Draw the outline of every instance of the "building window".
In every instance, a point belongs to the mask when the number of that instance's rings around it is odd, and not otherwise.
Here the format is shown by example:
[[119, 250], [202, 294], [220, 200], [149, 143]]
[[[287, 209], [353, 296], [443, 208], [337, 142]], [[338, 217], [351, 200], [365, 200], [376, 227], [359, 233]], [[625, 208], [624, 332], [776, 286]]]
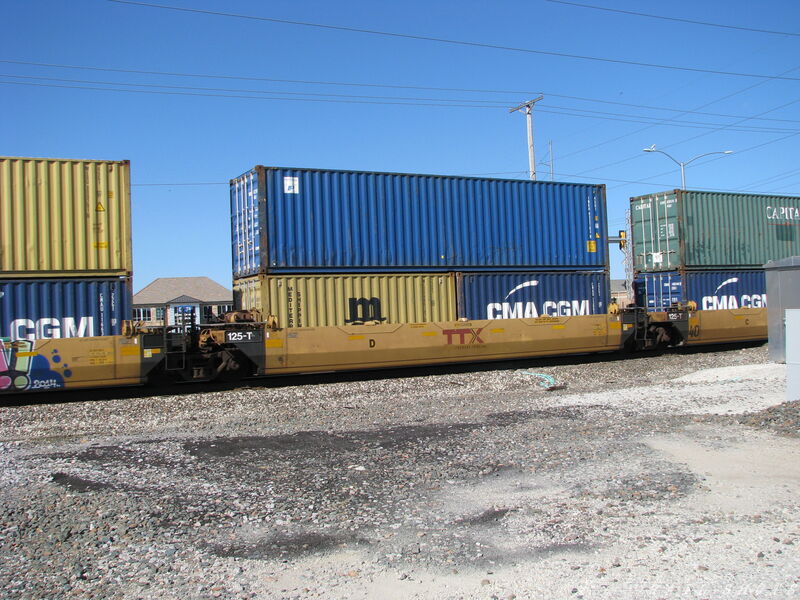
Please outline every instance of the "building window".
[[233, 310], [233, 306], [230, 304], [227, 304], [223, 305], [218, 305], [217, 308], [217, 315], [222, 315]]
[[164, 319], [165, 309], [163, 308], [157, 308], [155, 309], [156, 315], [156, 320], [159, 321], [163, 321]]
[[133, 316], [135, 321], [151, 321], [151, 308], [134, 308], [133, 311]]
[[202, 307], [203, 315], [203, 321], [206, 322], [212, 321], [215, 319], [215, 315], [213, 311], [213, 307], [210, 305], [205, 305]]

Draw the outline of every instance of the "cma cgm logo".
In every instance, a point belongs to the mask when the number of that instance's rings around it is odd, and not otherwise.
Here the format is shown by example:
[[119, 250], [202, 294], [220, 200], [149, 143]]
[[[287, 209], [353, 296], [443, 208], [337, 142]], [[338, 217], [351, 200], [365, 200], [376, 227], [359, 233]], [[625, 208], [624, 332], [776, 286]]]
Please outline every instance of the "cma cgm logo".
[[94, 317], [87, 316], [78, 318], [66, 317], [62, 319], [50, 318], [42, 318], [37, 320], [27, 319], [18, 319], [11, 321], [9, 328], [11, 341], [21, 340], [50, 339], [77, 337], [89, 337], [94, 336]]
[[521, 290], [538, 286], [538, 280], [531, 280], [519, 284], [508, 293], [502, 302], [489, 303], [486, 307], [486, 314], [488, 320], [503, 319], [536, 318], [540, 316], [566, 316], [587, 315], [591, 314], [588, 300], [547, 300], [538, 305], [533, 301], [509, 301], [510, 297]]
[[762, 308], [767, 306], [767, 294], [743, 294], [738, 296], [734, 294], [726, 295], [725, 294], [719, 295], [720, 290], [739, 281], [738, 277], [733, 277], [722, 282], [715, 290], [714, 295], [701, 297], [701, 308], [704, 310], [724, 310], [742, 308]]

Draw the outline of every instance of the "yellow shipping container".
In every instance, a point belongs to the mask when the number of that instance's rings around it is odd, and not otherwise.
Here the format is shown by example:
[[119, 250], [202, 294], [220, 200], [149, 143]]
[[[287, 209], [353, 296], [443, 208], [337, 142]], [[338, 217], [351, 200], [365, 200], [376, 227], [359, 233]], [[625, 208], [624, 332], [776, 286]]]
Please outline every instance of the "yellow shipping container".
[[265, 316], [276, 315], [279, 327], [306, 327], [339, 326], [355, 323], [375, 322], [387, 324], [456, 320], [455, 276], [446, 274], [384, 274], [310, 275], [261, 275], [235, 280], [233, 286], [234, 302], [237, 309], [259, 309]]
[[0, 157], [0, 269], [4, 277], [36, 277], [113, 276], [130, 274], [132, 269], [130, 189], [130, 161], [109, 161]]

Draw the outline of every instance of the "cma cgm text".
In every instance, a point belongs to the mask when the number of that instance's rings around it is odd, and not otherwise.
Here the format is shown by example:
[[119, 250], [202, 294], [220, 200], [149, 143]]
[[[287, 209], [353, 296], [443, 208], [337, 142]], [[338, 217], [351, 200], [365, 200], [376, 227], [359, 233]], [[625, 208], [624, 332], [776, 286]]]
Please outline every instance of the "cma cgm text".
[[728, 295], [730, 296], [703, 296], [701, 302], [701, 306], [703, 310], [724, 310], [742, 308], [762, 308], [767, 307], [767, 294], [757, 294], [749, 295], [745, 294], [740, 296]]
[[491, 320], [498, 319], [536, 318], [540, 316], [574, 316], [591, 314], [588, 300], [562, 300], [560, 301], [547, 301], [542, 304], [540, 309], [535, 302], [491, 303], [487, 304], [487, 319]]
[[22, 340], [51, 339], [78, 337], [90, 337], [95, 335], [94, 318], [90, 316], [84, 317], [65, 317], [61, 319], [44, 317], [37, 320], [27, 319], [18, 319], [11, 321], [9, 328], [11, 341]]

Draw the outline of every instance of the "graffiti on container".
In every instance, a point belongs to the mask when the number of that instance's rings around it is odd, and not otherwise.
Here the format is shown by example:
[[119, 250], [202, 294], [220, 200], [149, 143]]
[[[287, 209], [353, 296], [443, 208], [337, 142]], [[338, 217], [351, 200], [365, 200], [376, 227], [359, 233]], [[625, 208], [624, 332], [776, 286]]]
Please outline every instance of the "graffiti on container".
[[562, 299], [558, 300], [545, 300], [538, 304], [534, 301], [508, 301], [511, 296], [521, 290], [538, 286], [538, 280], [531, 280], [522, 283], [513, 288], [505, 297], [503, 302], [494, 302], [486, 305], [486, 318], [490, 320], [501, 319], [537, 318], [541, 316], [568, 316], [587, 315], [591, 314], [589, 300]]
[[349, 315], [344, 323], [361, 323], [371, 321], [383, 322], [387, 320], [382, 315], [381, 300], [375, 296], [371, 298], [348, 298], [348, 309]]
[[743, 308], [763, 308], [767, 306], [767, 294], [744, 294], [738, 295], [734, 294], [722, 295], [718, 295], [721, 289], [739, 282], [739, 278], [733, 277], [722, 282], [715, 290], [713, 295], [707, 296], [703, 296], [701, 300], [701, 306], [702, 310], [725, 310]]
[[[480, 336], [483, 328], [478, 329], [467, 328], [463, 329], [455, 329], [443, 330], [443, 335], [447, 336], [447, 345], [456, 345], [482, 344], [484, 343]], [[457, 335], [457, 341], [454, 341]]]
[[[65, 379], [70, 377], [72, 373], [67, 364], [61, 364], [62, 359], [57, 349], [52, 350], [50, 360], [34, 350], [34, 342], [27, 340], [20, 340], [13, 342], [5, 342], [0, 339], [0, 390], [13, 391], [30, 391], [63, 388]], [[59, 368], [60, 372], [54, 369]]]

